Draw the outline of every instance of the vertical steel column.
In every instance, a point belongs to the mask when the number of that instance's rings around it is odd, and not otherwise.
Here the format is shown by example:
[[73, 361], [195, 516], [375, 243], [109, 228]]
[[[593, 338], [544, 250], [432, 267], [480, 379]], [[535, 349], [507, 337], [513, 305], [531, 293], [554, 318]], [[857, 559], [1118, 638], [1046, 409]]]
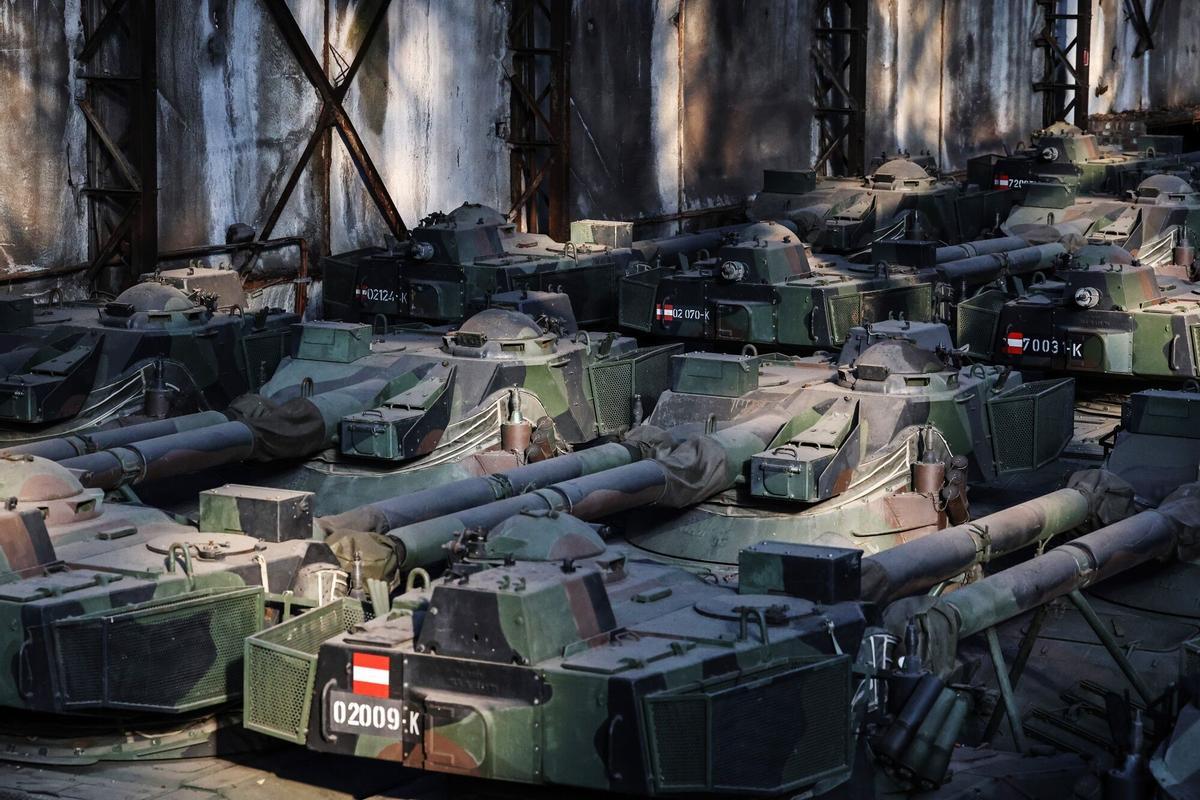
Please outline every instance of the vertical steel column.
[[140, 273], [153, 271], [157, 264], [158, 240], [157, 179], [157, 47], [156, 0], [87, 0], [82, 7], [83, 45], [76, 57], [78, 78], [84, 83], [84, 93], [78, 103], [87, 124], [87, 170], [84, 194], [88, 203], [89, 245], [88, 281], [95, 280], [102, 269], [112, 266], [118, 271], [110, 277], [111, 289], [119, 289], [134, 283]]
[[569, 237], [568, 193], [570, 162], [570, 62], [571, 0], [512, 0], [508, 37], [509, 68], [506, 77], [511, 87], [509, 133], [511, 206], [507, 215], [521, 230], [547, 233], [560, 241]]
[[819, 153], [813, 164], [816, 170], [831, 175], [862, 175], [865, 170], [865, 125], [868, 13], [866, 0], [820, 0], [815, 4], [812, 48], [814, 91], [814, 115], [817, 120]]
[[[1087, 130], [1090, 86], [1090, 37], [1093, 0], [1034, 0], [1043, 15], [1043, 25], [1033, 44], [1044, 53], [1042, 77], [1033, 83], [1034, 92], [1042, 94], [1043, 126], [1048, 126], [1059, 120], [1065, 120], [1073, 112], [1074, 124], [1081, 129]], [[1075, 35], [1064, 45], [1067, 22], [1075, 22]]]

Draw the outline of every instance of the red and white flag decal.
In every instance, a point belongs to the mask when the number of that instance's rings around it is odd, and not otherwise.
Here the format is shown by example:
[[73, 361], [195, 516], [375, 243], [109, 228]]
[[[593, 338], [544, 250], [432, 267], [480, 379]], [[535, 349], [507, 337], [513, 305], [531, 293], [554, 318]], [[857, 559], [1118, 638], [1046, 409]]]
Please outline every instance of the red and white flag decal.
[[994, 184], [996, 188], [1009, 188], [1011, 185], [1011, 179], [1007, 174], [996, 175]]
[[656, 319], [660, 321], [670, 321], [674, 319], [674, 309], [672, 304], [667, 303], [665, 304], [660, 304], [656, 306]]
[[352, 691], [357, 694], [386, 698], [390, 695], [390, 660], [388, 656], [355, 652], [353, 656]]
[[1005, 343], [1006, 353], [1012, 355], [1019, 355], [1023, 353], [1024, 345], [1024, 337], [1022, 333], [1018, 332], [1009, 332], [1006, 336]]

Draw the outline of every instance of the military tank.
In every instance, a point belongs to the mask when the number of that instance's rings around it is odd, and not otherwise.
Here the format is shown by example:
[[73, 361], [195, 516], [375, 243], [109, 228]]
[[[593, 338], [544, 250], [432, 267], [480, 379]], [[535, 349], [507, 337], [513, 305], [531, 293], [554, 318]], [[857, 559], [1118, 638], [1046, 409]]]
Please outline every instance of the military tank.
[[756, 344], [773, 349], [808, 351], [841, 347], [854, 326], [896, 318], [924, 322], [939, 321], [954, 324], [958, 301], [991, 284], [1009, 285], [1035, 272], [1052, 271], [1067, 251], [1059, 242], [1035, 245], [1017, 236], [943, 246], [931, 241], [879, 241], [871, 247], [870, 258], [861, 263], [834, 256], [812, 254], [790, 224], [763, 222], [742, 230], [708, 257], [679, 267], [641, 267], [620, 278], [619, 314], [622, 327], [663, 339]]
[[[541, 465], [452, 484], [448, 494], [432, 490], [378, 501], [317, 522], [327, 533], [355, 531], [391, 540], [399, 570], [434, 569], [445, 559], [445, 546], [467, 532], [487, 531], [513, 514], [528, 510], [569, 512], [589, 521], [604, 517], [643, 555], [726, 575], [741, 548], [766, 540], [848, 545], [873, 553], [966, 518], [965, 482], [1036, 468], [1056, 458], [1073, 432], [1073, 382], [1064, 379], [1031, 383], [1007, 368], [956, 365], [945, 326], [892, 323], [858, 330], [838, 360], [691, 352], [672, 356], [671, 383], [645, 424], [622, 442], [559, 457]], [[678, 443], [691, 431], [713, 430], [703, 445]]]
[[634, 262], [674, 264], [679, 255], [715, 247], [729, 228], [635, 242], [632, 223], [586, 220], [572, 222], [572, 241], [560, 243], [545, 235], [520, 232], [496, 210], [477, 204], [466, 203], [448, 214], [434, 213], [421, 220], [409, 241], [333, 255], [324, 259], [324, 317], [331, 320], [374, 323], [378, 316], [394, 322], [454, 324], [489, 306], [492, 295], [521, 290], [565, 293], [581, 326], [606, 326], [614, 320], [617, 280]]
[[[169, 431], [151, 423], [80, 441], [65, 437], [13, 448], [11, 452], [51, 458], [78, 472], [84, 485], [107, 490], [137, 486], [145, 499], [169, 506], [172, 495], [193, 503], [196, 491], [227, 480], [235, 464], [250, 462], [242, 480], [283, 489], [317, 491], [319, 511], [327, 514], [405, 490], [543, 458], [602, 437], [619, 435], [640, 422], [665, 385], [668, 358], [679, 346], [640, 348], [630, 337], [576, 331], [564, 296], [515, 293], [513, 303], [543, 301], [543, 323], [510, 308], [490, 308], [475, 315], [455, 329], [396, 329], [378, 335], [367, 324], [319, 321], [298, 326], [296, 356], [285, 359], [258, 393], [241, 397], [224, 413], [189, 417]], [[494, 464], [482, 463], [490, 451]]]
[[[159, 510], [135, 503], [107, 501], [104, 491], [85, 488], [70, 470], [52, 461], [29, 455], [0, 456], [0, 490], [8, 501], [0, 514], [0, 665], [0, 705], [6, 709], [0, 735], [26, 737], [37, 735], [43, 717], [19, 715], [14, 710], [76, 717], [82, 730], [116, 714], [126, 725], [155, 727], [155, 720], [186, 724], [192, 714], [224, 707], [240, 698], [244, 638], [303, 609], [329, 604], [348, 593], [348, 576], [327, 544], [311, 539], [312, 495], [266, 491], [249, 487], [230, 487], [207, 498], [216, 510], [232, 502], [241, 506], [244, 525], [237, 535], [210, 525], [188, 525]], [[166, 743], [131, 735], [112, 754], [120, 759], [155, 753], [154, 757], [202, 745], [202, 738], [165, 736]], [[210, 511], [203, 519], [219, 522], [220, 514]], [[13, 757], [24, 751], [21, 746], [9, 750]]]
[[748, 214], [752, 220], [789, 222], [796, 226], [799, 236], [817, 252], [848, 254], [869, 249], [874, 242], [891, 239], [926, 239], [954, 244], [982, 238], [1006, 216], [1013, 199], [1011, 193], [991, 189], [991, 181], [981, 184], [982, 190], [939, 177], [931, 159], [901, 155], [873, 165], [872, 173], [862, 178], [818, 178], [813, 170], [785, 171], [769, 170], [764, 173], [763, 189], [754, 196]]
[[1057, 241], [1119, 246], [1138, 258], [1142, 263], [1160, 267], [1163, 273], [1176, 277], [1188, 278], [1195, 263], [1191, 245], [1200, 230], [1200, 194], [1185, 180], [1177, 176], [1164, 174], [1147, 177], [1125, 198], [1079, 197], [1070, 186], [1059, 184], [1031, 184], [1025, 191], [1023, 201], [1015, 207], [1001, 228], [1006, 234], [1026, 237], [1033, 241]]
[[[507, 781], [648, 795], [733, 792], [759, 796], [837, 786], [848, 778], [853, 762], [851, 666], [867, 622], [866, 610], [853, 600], [857, 553], [844, 553], [832, 564], [825, 552], [796, 555], [765, 548], [748, 554], [761, 580], [744, 580], [739, 592], [713, 585], [677, 568], [631, 559], [607, 546], [591, 526], [567, 516], [521, 515], [479, 540], [444, 580], [416, 584], [368, 623], [343, 630], [335, 607], [314, 611], [248, 641], [246, 724], [248, 728], [321, 751], [390, 760], [421, 769]], [[778, 576], [795, 572], [806, 567], [834, 577], [826, 592], [805, 596]]]
[[958, 305], [958, 343], [973, 355], [1027, 370], [1121, 378], [1176, 381], [1189, 380], [1200, 375], [1200, 352], [1195, 332], [1200, 319], [1197, 313], [1197, 284], [1163, 274], [1163, 268], [1144, 264], [1115, 246], [1092, 246], [1081, 249], [1067, 267], [1036, 278], [1014, 298], [995, 290], [984, 290]]
[[215, 298], [196, 293], [189, 295], [170, 285], [149, 280], [128, 289], [111, 302], [36, 304], [29, 298], [4, 300], [0, 315], [0, 446], [41, 439], [118, 422], [126, 423], [212, 409], [223, 410], [235, 398], [266, 383], [291, 348], [292, 329], [299, 317], [275, 308], [248, 314], [239, 308], [217, 308]]
[[[1149, 507], [1136, 502], [1116, 473], [1085, 469], [1067, 487], [1009, 509], [865, 557], [856, 549], [774, 542], [741, 549], [736, 590], [694, 580], [674, 567], [646, 563], [566, 513], [526, 511], [457, 542], [442, 579], [420, 578], [366, 624], [343, 628], [312, 612], [248, 640], [247, 723], [252, 729], [323, 751], [391, 760], [422, 769], [528, 783], [657, 795], [669, 793], [775, 795], [803, 790], [816, 798], [853, 784], [878, 796], [911, 796], [966, 776], [967, 792], [980, 785], [970, 769], [982, 759], [1005, 774], [1004, 787], [1029, 780], [1039, 791], [1116, 792], [1150, 786], [1145, 751], [1167, 738], [1155, 720], [1172, 714], [1130, 666], [1109, 607], [1099, 617], [1079, 589], [1103, 590], [1124, 573], [1162, 559], [1194, 558], [1200, 491], [1194, 482], [1160, 495]], [[1068, 595], [1113, 659], [1097, 692], [1107, 692], [1112, 747], [1088, 766], [1062, 737], [1034, 752], [1024, 737], [1038, 719], [1020, 711], [1037, 684], [1095, 674], [1092, 661], [1073, 646], [1078, 660], [1040, 671], [1015, 689], [1047, 615], [1023, 628], [1011, 624], [1022, 615]], [[1143, 395], [1118, 450], [1138, 436], [1168, 438], [1194, 416], [1195, 400], [1177, 395]], [[1186, 781], [1188, 727], [1162, 751], [1156, 774], [1170, 791]], [[944, 593], [943, 583], [1066, 534], [1076, 539]], [[990, 675], [963, 659], [964, 649], [986, 634], [1000, 689], [992, 703], [983, 684]], [[1065, 717], [1061, 730], [1091, 737], [1092, 753], [1111, 741], [1078, 715]], [[1023, 641], [1010, 675], [994, 628]], [[1132, 681], [1142, 705], [1119, 699], [1121, 680]], [[994, 737], [1007, 712], [1013, 734], [1012, 747]], [[730, 429], [717, 436], [730, 456], [739, 436]], [[1069, 635], [1044, 631], [1042, 654]], [[1174, 660], [1148, 661], [1163, 675], [1176, 674]], [[1095, 705], [1069, 698], [1090, 716]], [[987, 725], [982, 749], [974, 728]]]
[[1130, 150], [1118, 145], [1106, 145], [1094, 134], [1085, 132], [1076, 126], [1060, 121], [1034, 133], [1029, 147], [1020, 147], [1014, 152], [1003, 156], [987, 155], [968, 159], [968, 180], [979, 186], [990, 186], [999, 189], [1021, 190], [1030, 185], [1050, 183], [1068, 185], [1080, 195], [1121, 195], [1136, 188], [1146, 178], [1158, 174], [1175, 174], [1186, 179], [1193, 179], [1200, 152], [1183, 152], [1183, 138], [1179, 136], [1139, 136]]
[[[652, 400], [662, 360], [678, 348], [639, 350], [631, 339], [615, 336], [559, 335], [511, 308], [483, 311], [454, 330], [372, 334], [370, 326], [328, 321], [301, 325], [296, 350], [259, 394], [242, 396], [225, 415], [212, 412], [35, 442], [7, 451], [0, 463], [7, 471], [10, 518], [24, 521], [3, 544], [9, 560], [0, 582], [0, 603], [14, 633], [0, 638], [0, 661], [13, 664], [14, 682], [0, 689], [0, 703], [46, 714], [141, 712], [150, 731], [167, 715], [180, 717], [181, 732], [131, 739], [118, 752], [169, 755], [215, 746], [223, 734], [188, 727], [196, 714], [228, 708], [240, 690], [227, 682], [241, 667], [241, 640], [263, 626], [348, 593], [364, 597], [370, 585], [361, 568], [372, 556], [356, 544], [314, 541], [313, 510], [329, 512], [411, 487], [548, 458], [573, 444], [627, 429], [639, 413], [636, 385]], [[145, 503], [163, 492], [190, 496], [180, 518], [137, 502], [134, 489]], [[257, 485], [230, 485], [231, 470], [238, 462], [256, 459]], [[465, 465], [477, 451], [493, 451], [494, 464], [482, 459]], [[67, 740], [44, 738], [52, 749]], [[289, 487], [311, 485], [319, 494]], [[51, 670], [54, 680], [34, 679]]]

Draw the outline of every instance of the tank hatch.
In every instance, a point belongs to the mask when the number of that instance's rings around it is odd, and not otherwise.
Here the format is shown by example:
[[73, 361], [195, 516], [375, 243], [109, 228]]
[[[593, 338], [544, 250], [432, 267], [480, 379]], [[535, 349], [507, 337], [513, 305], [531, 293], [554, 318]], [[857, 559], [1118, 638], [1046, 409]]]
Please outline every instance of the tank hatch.
[[569, 645], [607, 634], [617, 627], [601, 571], [597, 567], [535, 562], [521, 562], [451, 579], [434, 587], [426, 616], [415, 647], [421, 652], [500, 663], [531, 664], [560, 656]]
[[524, 357], [547, 355], [557, 351], [557, 336], [545, 331], [527, 314], [504, 308], [489, 308], [476, 314], [463, 323], [459, 329], [446, 335], [443, 346], [446, 351], [456, 356], [482, 358], [504, 358], [519, 359]]

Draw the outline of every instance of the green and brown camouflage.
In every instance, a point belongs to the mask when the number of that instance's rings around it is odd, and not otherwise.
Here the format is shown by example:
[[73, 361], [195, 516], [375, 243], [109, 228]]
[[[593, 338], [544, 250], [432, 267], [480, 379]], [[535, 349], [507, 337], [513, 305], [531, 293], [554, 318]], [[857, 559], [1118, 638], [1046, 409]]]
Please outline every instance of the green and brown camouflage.
[[[650, 409], [665, 383], [667, 359], [679, 346], [639, 348], [634, 340], [614, 334], [562, 333], [558, 324], [541, 325], [525, 314], [495, 307], [479, 313], [452, 331], [397, 329], [378, 336], [360, 323], [316, 322], [301, 325], [296, 357], [286, 359], [258, 394], [236, 400], [223, 423], [118, 445], [64, 460], [65, 466], [82, 471], [85, 484], [106, 488], [152, 481], [249, 459], [261, 462], [296, 461], [336, 445], [335, 459], [367, 470], [395, 471], [398, 464], [456, 461], [497, 446], [521, 452], [544, 441], [551, 451], [627, 431]], [[323, 514], [348, 509], [331, 496]]]
[[923, 660], [944, 674], [951, 669], [944, 656], [953, 654], [954, 648], [946, 645], [983, 631], [1062, 596], [1099, 583], [1146, 563], [1161, 559], [1189, 559], [1197, 557], [1197, 536], [1200, 532], [1200, 484], [1192, 482], [1178, 487], [1156, 508], [1138, 512], [941, 597], [926, 607], [918, 619], [925, 642], [932, 643], [930, 657]]
[[[519, 516], [475, 540], [445, 578], [399, 595], [387, 613], [355, 625], [362, 614], [317, 610], [247, 641], [245, 724], [255, 730], [323, 751], [390, 760], [419, 769], [533, 784], [606, 790], [639, 795], [733, 793], [762, 796], [833, 788], [849, 778], [854, 756], [852, 663], [867, 622], [861, 605], [829, 595], [735, 592], [670, 566], [629, 559], [603, 542], [589, 526], [565, 516]], [[842, 575], [840, 591], [852, 596], [857, 574]], [[820, 561], [822, 556], [780, 554], [776, 557]]]
[[[656, 656], [640, 649], [666, 632], [676, 644], [694, 640], [692, 622], [724, 608], [738, 632], [730, 638], [773, 644], [791, 612], [793, 596], [815, 603], [822, 613], [858, 598], [883, 601], [924, 591], [953, 573], [1100, 519], [1127, 514], [1131, 497], [1118, 480], [1092, 469], [1073, 479], [1071, 487], [1014, 509], [863, 559], [860, 588], [857, 550], [764, 543], [741, 553], [737, 607], [696, 597], [681, 598], [656, 625], [652, 606], [681, 594], [680, 584], [659, 577], [646, 592], [637, 584], [621, 595], [621, 583], [641, 569], [675, 569], [636, 561], [636, 550], [608, 547], [584, 524], [555, 512], [526, 512], [460, 540], [445, 579], [402, 595], [371, 623], [301, 625], [303, 618], [249, 640], [247, 661], [247, 718], [251, 727], [320, 750], [395, 760], [417, 768], [500, 779], [654, 794], [679, 791], [769, 794], [812, 786], [814, 797], [836, 786], [848, 773], [790, 776], [761, 754], [821, 752], [769, 712], [782, 699], [750, 676], [739, 679], [756, 690], [739, 700], [754, 712], [758, 769], [746, 769], [747, 783], [726, 779], [725, 755], [741, 752], [721, 735], [740, 729], [732, 722], [720, 725], [720, 696], [729, 683], [707, 673], [682, 679], [689, 693], [707, 695], [692, 716], [671, 716], [675, 735], [664, 742], [657, 696], [622, 685], [622, 676], [644, 680], [656, 676], [676, 703], [676, 657], [700, 653], [690, 648]], [[865, 735], [871, 744], [860, 752], [879, 787], [894, 795], [940, 786], [971, 711], [971, 691], [947, 684], [955, 642], [1079, 587], [1089, 586], [1152, 559], [1195, 556], [1200, 519], [1200, 486], [1192, 484], [1169, 496], [1157, 510], [1133, 514], [1027, 562], [942, 596], [922, 598], [915, 636], [906, 636], [903, 667], [896, 667], [896, 636], [863, 625], [856, 645], [847, 649], [834, 619], [824, 624], [837, 643], [821, 654], [856, 653], [861, 674], [875, 677], [837, 700], [846, 713], [823, 712]], [[607, 589], [615, 629], [637, 637], [605, 636], [590, 600]], [[1162, 412], [1142, 426], [1147, 435], [1167, 435], [1169, 426], [1186, 426], [1188, 417]], [[911, 566], [908, 576], [889, 570], [889, 591], [867, 565], [886, 559]], [[594, 563], [597, 589], [571, 592], [560, 588]], [[819, 690], [810, 684], [789, 703], [805, 720]], [[535, 676], [528, 695], [511, 689], [523, 668]], [[900, 603], [887, 611], [893, 627], [913, 606]], [[566, 692], [591, 677], [604, 682], [589, 693]], [[559, 700], [570, 700], [571, 722], [555, 720]], [[704, 730], [673, 750], [680, 730]], [[613, 769], [629, 751], [637, 769]], [[683, 763], [663, 757], [684, 750], [693, 756]], [[621, 552], [621, 577], [615, 576], [613, 552]], [[613, 597], [632, 599], [630, 612]], [[629, 749], [615, 749], [618, 732]]]
[[791, 351], [839, 348], [855, 326], [894, 319], [954, 323], [956, 302], [988, 284], [1016, 282], [1023, 275], [1051, 269], [1067, 252], [1060, 243], [1033, 245], [1016, 236], [941, 247], [932, 242], [890, 241], [876, 243], [861, 261], [811, 254], [802, 240], [785, 224], [767, 222], [744, 229], [735, 240], [725, 244], [711, 257], [678, 267], [654, 267], [632, 272], [621, 279], [620, 320], [623, 327], [660, 338], [746, 344]]
[[924, 238], [956, 244], [985, 236], [1007, 214], [1013, 198], [1010, 192], [992, 189], [989, 180], [981, 190], [939, 177], [928, 159], [899, 156], [877, 165], [866, 178], [818, 178], [813, 170], [764, 172], [763, 190], [756, 195], [748, 213], [752, 220], [789, 222], [795, 225], [801, 238], [818, 252], [847, 254], [871, 248], [875, 242], [892, 239]]
[[386, 532], [398, 554], [398, 569], [406, 573], [417, 568], [432, 569], [445, 561], [448, 545], [466, 535], [489, 530], [521, 512], [569, 513], [583, 520], [599, 519], [625, 511], [650, 507], [683, 508], [731, 487], [744, 475], [746, 462], [756, 453], [761, 452], [787, 423], [787, 418], [765, 412], [707, 435], [690, 435], [676, 441], [671, 433], [645, 425], [625, 440], [653, 457], [643, 457], [626, 464], [550, 484], [537, 489], [439, 516], [427, 516]]
[[571, 223], [571, 242], [560, 243], [543, 234], [520, 232], [496, 210], [477, 204], [466, 203], [448, 214], [437, 213], [427, 216], [412, 232], [411, 240], [384, 248], [367, 248], [324, 258], [323, 294], [326, 319], [374, 322], [378, 316], [391, 321], [454, 324], [492, 305], [494, 295], [523, 290], [565, 293], [580, 324], [587, 326], [605, 326], [614, 321], [618, 280], [635, 262], [672, 263], [681, 255], [718, 246], [726, 229], [634, 242], [632, 222], [585, 220]]
[[551, 485], [628, 464], [641, 459], [646, 455], [640, 447], [626, 443], [607, 443], [483, 476], [468, 477], [395, 496], [353, 508], [341, 513], [316, 518], [315, 523], [325, 534], [346, 531], [383, 534], [390, 530], [437, 517], [444, 516], [541, 489]]
[[68, 469], [32, 455], [0, 457], [0, 489], [8, 500], [0, 514], [0, 659], [5, 677], [0, 682], [0, 707], [58, 714], [90, 714], [115, 711], [175, 715], [218, 706], [240, 697], [243, 639], [299, 609], [331, 603], [347, 591], [347, 577], [328, 545], [308, 538], [312, 525], [297, 539], [293, 528], [260, 526], [261, 537], [184, 525], [158, 510], [139, 505], [106, 502], [101, 491], [85, 489]]
[[1058, 183], [1071, 187], [1081, 195], [1122, 195], [1138, 186], [1146, 177], [1162, 173], [1174, 173], [1186, 179], [1193, 179], [1200, 152], [1183, 152], [1183, 138], [1179, 136], [1138, 136], [1129, 146], [1104, 144], [1097, 135], [1084, 132], [1077, 127], [1060, 121], [1034, 133], [1029, 147], [1004, 156], [990, 155], [979, 156], [968, 161], [968, 181], [980, 187], [1019, 190], [1031, 184]]
[[0, 444], [19, 444], [101, 425], [118, 417], [158, 418], [211, 409], [224, 410], [234, 398], [263, 386], [289, 351], [296, 315], [271, 308], [250, 315], [239, 308], [218, 309], [215, 301], [153, 280], [133, 286], [111, 302], [36, 305], [29, 298], [4, 301], [0, 316]]
[[766, 413], [787, 416], [791, 421], [768, 446], [748, 460], [744, 479], [737, 487], [683, 510], [648, 509], [624, 527], [631, 544], [657, 556], [711, 564], [733, 564], [739, 550], [767, 539], [857, 548], [872, 553], [959, 521], [966, 512], [962, 484], [968, 477], [985, 480], [1042, 466], [1057, 457], [1073, 433], [1073, 383], [1057, 380], [1028, 382], [1016, 370], [959, 363], [943, 325], [891, 322], [856, 330], [837, 362], [819, 358], [691, 353], [673, 357], [672, 388], [663, 394], [648, 422], [663, 428], [706, 420], [730, 424]]
[[958, 343], [975, 356], [1027, 370], [1180, 381], [1200, 377], [1200, 297], [1196, 284], [1174, 277], [1164, 277], [1157, 268], [1130, 260], [1126, 254], [1100, 264], [1077, 258], [1070, 266], [1036, 280], [1014, 298], [998, 290], [985, 290], [958, 305]]
[[1062, 184], [1031, 184], [1023, 190], [1024, 198], [1011, 212], [1001, 228], [1007, 235], [1022, 236], [1033, 241], [1083, 241], [1099, 245], [1114, 245], [1126, 250], [1144, 264], [1160, 268], [1160, 273], [1188, 279], [1194, 256], [1190, 243], [1200, 238], [1200, 195], [1189, 182], [1175, 175], [1158, 174], [1147, 177], [1121, 199], [1080, 195], [1070, 186]]
[[164, 419], [133, 423], [120, 426], [86, 430], [82, 432], [65, 434], [24, 444], [4, 448], [4, 453], [17, 455], [25, 454], [58, 461], [147, 439], [214, 426], [229, 421], [225, 415], [216, 411], [204, 411]]
[[1068, 380], [1026, 383], [1018, 372], [956, 363], [944, 325], [892, 323], [857, 331], [838, 362], [821, 358], [687, 353], [672, 358], [672, 389], [663, 393], [647, 425], [634, 430], [625, 441], [505, 472], [391, 498], [316, 521], [327, 534], [375, 540], [386, 532], [396, 555], [395, 570], [434, 569], [445, 559], [446, 546], [467, 533], [486, 531], [523, 511], [569, 512], [583, 519], [612, 521], [645, 556], [711, 566], [735, 562], [738, 550], [764, 540], [847, 545], [874, 552], [962, 520], [966, 512], [964, 483], [968, 476], [989, 479], [1041, 466], [1056, 458], [1072, 433], [1073, 384]]

